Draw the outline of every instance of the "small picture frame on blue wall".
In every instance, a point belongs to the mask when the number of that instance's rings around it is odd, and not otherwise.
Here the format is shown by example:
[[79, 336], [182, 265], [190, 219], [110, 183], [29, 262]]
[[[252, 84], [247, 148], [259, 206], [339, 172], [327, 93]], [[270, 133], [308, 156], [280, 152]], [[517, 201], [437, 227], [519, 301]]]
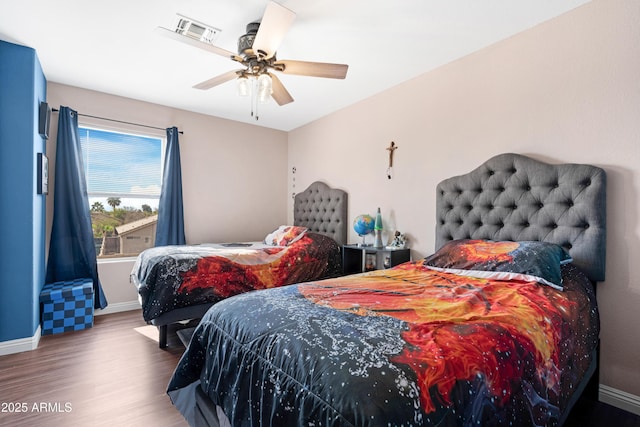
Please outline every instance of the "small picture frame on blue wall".
[[48, 139], [48, 136], [50, 125], [51, 108], [48, 105], [48, 103], [44, 101], [40, 103], [39, 112], [39, 133], [44, 139]]
[[48, 160], [47, 156], [43, 153], [37, 153], [37, 194], [48, 194]]

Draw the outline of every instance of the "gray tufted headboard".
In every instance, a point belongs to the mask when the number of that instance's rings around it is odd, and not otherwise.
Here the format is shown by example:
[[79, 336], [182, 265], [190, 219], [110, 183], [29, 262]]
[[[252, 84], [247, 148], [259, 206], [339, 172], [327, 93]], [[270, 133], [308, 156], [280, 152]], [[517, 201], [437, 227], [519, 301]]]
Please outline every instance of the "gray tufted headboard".
[[532, 240], [552, 242], [563, 246], [574, 259], [574, 264], [578, 265], [592, 281], [603, 281], [605, 276], [606, 232], [606, 175], [604, 169], [584, 164], [548, 164], [517, 154], [501, 154], [490, 159], [468, 174], [446, 179], [438, 184], [436, 199], [437, 222], [436, 229], [436, 250], [449, 240], [468, 238], [517, 241]]
[[295, 195], [294, 202], [294, 225], [307, 227], [311, 231], [323, 234], [332, 238], [341, 246], [347, 243], [347, 228], [348, 224], [347, 217], [347, 193], [342, 190], [332, 188], [322, 182], [316, 181], [302, 192]]

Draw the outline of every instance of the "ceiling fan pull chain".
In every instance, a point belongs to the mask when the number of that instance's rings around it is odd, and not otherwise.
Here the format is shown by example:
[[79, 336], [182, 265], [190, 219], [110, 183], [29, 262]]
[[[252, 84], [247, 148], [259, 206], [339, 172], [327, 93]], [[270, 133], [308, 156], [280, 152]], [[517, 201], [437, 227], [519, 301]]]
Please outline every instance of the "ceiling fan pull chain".
[[252, 102], [254, 106], [255, 112], [255, 120], [258, 121], [259, 119], [259, 108], [258, 93], [259, 89], [257, 80], [254, 76], [252, 79], [253, 81]]

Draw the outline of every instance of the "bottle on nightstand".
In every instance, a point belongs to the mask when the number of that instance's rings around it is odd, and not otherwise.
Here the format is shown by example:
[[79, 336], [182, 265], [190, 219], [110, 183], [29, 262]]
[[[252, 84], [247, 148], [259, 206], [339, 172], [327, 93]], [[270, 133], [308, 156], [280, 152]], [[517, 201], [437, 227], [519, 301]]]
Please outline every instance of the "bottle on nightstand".
[[379, 207], [378, 207], [374, 226], [375, 240], [374, 247], [377, 248], [381, 248], [383, 247], [382, 238], [381, 233], [382, 235], [383, 226], [382, 222], [381, 211]]

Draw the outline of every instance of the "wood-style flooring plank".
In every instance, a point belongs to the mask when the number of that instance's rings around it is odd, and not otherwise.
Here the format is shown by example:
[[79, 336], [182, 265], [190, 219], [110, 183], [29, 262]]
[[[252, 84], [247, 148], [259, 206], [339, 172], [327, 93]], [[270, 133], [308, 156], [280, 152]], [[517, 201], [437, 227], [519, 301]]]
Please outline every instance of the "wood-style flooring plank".
[[0, 357], [0, 400], [6, 412], [0, 412], [0, 426], [139, 426], [144, 425], [184, 427], [187, 423], [172, 405], [166, 393], [166, 387], [173, 371], [184, 349], [174, 333], [170, 333], [169, 349], [159, 350], [157, 341], [139, 332], [135, 328], [157, 333], [155, 328], [144, 324], [140, 310], [94, 317], [94, 327], [86, 330], [42, 337], [37, 350]]

